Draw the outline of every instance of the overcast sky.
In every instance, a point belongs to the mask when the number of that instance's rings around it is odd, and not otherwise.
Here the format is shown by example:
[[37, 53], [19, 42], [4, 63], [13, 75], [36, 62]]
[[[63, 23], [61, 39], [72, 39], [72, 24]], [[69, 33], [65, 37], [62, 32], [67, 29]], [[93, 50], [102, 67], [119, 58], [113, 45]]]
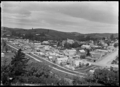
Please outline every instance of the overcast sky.
[[56, 30], [61, 31], [70, 32], [89, 33], [118, 33], [118, 2], [114, 1], [106, 2], [99, 2], [101, 1], [93, 2], [52, 2], [14, 2], [10, 1], [12, 2], [2, 2], [2, 15], [1, 20], [2, 26], [17, 28], [40, 28], [47, 28]]

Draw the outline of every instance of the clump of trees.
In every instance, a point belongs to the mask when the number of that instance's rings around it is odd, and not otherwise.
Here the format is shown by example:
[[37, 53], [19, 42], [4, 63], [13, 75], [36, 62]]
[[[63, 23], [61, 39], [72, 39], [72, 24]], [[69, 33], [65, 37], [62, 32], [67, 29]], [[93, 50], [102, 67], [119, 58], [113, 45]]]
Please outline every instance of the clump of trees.
[[81, 45], [78, 44], [80, 43], [75, 42], [72, 44], [70, 44], [66, 42], [64, 45], [64, 47], [68, 49], [80, 47]]
[[119, 86], [119, 72], [117, 71], [115, 71], [111, 69], [110, 71], [107, 69], [97, 69], [96, 71], [95, 69], [94, 78], [96, 81], [97, 82], [105, 85], [106, 86]]
[[[52, 72], [51, 71], [51, 67], [48, 66], [42, 63], [37, 63], [35, 62], [29, 63], [29, 59], [25, 58], [25, 54], [23, 53], [21, 49], [19, 49], [16, 53], [12, 60], [9, 64], [5, 64], [6, 62], [1, 66], [1, 80], [3, 85], [9, 85], [18, 83], [21, 84], [25, 83], [34, 84], [51, 85], [59, 86], [64, 85], [71, 85], [65, 79], [58, 76]], [[115, 69], [111, 68], [110, 71], [106, 69], [96, 69], [94, 73], [94, 74], [86, 76], [85, 78], [74, 77], [72, 83], [74, 85], [97, 85], [114, 86], [118, 86], [119, 84], [119, 72], [113, 70]]]
[[4, 63], [1, 67], [1, 80], [3, 85], [7, 85], [10, 86], [12, 84], [17, 84], [15, 83], [19, 84], [17, 83], [22, 84], [20, 83], [24, 84], [22, 83], [36, 84], [51, 85], [67, 85], [69, 84], [66, 80], [62, 79], [58, 79], [55, 74], [51, 73], [51, 68], [46, 65], [42, 63], [43, 64], [39, 63], [30, 63], [29, 65], [29, 59], [25, 58], [25, 54], [23, 53], [21, 49], [19, 49], [18, 52], [17, 51], [14, 57], [13, 57], [11, 62], [7, 65]]
[[114, 45], [115, 48], [119, 46], [118, 45], [120, 44], [116, 43]]

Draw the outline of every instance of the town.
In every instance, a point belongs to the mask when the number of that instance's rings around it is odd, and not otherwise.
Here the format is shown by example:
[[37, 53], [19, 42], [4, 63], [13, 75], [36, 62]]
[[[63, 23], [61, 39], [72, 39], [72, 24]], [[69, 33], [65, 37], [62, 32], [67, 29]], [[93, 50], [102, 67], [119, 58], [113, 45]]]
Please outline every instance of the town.
[[[118, 40], [112, 41], [109, 43], [109, 47], [108, 44], [104, 42], [108, 40], [101, 40], [97, 43], [93, 44], [95, 43], [91, 40], [86, 42], [79, 42], [77, 40], [77, 44], [82, 44], [81, 47], [67, 49], [65, 46], [66, 42], [68, 44], [74, 44], [75, 42], [74, 40], [70, 39], [64, 40], [59, 44], [62, 44], [58, 46], [58, 42], [56, 40], [56, 42], [52, 40], [40, 42], [41, 41], [29, 41], [29, 39], [11, 39], [3, 38], [6, 40], [11, 44], [20, 49], [22, 49], [24, 53], [27, 53], [33, 56], [44, 57], [44, 59], [51, 61], [51, 62], [59, 65], [68, 69], [74, 70], [77, 71], [84, 71], [84, 68], [90, 68], [90, 69], [87, 70], [87, 73], [91, 68], [89, 67], [93, 65], [96, 66], [98, 66], [93, 69], [103, 67], [100, 65], [96, 65], [99, 61], [103, 59], [104, 61], [104, 57], [105, 57], [110, 54], [114, 52], [118, 49], [117, 44], [118, 46]], [[113, 64], [111, 64], [111, 67], [114, 67], [116, 69], [118, 69], [118, 63], [117, 63], [115, 67]], [[118, 54], [114, 56], [117, 57], [118, 55]], [[113, 59], [115, 59], [117, 62], [118, 62], [114, 57]], [[104, 67], [106, 67], [105, 65]], [[108, 68], [110, 68], [109, 66]]]
[[6, 2], [2, 1], [0, 5], [1, 5], [1, 61], [1, 86], [119, 86], [119, 48], [118, 17], [119, 19], [118, 12], [118, 5], [119, 5], [117, 1], [107, 2], [83, 2], [85, 1], [79, 2], [55, 2], [51, 1], [47, 2], [43, 1], [42, 2], [38, 1], [30, 2], [15, 1], [11, 2]]

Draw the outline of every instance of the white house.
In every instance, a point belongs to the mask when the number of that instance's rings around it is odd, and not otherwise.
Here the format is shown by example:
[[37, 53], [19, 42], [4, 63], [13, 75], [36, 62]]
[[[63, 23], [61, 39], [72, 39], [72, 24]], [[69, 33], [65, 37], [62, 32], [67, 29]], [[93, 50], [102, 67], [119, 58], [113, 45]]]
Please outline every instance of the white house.
[[85, 53], [85, 50], [79, 50], [80, 53]]
[[48, 45], [49, 43], [49, 41], [43, 41], [42, 44]]
[[45, 46], [44, 49], [46, 50], [50, 50], [51, 47], [49, 46]]
[[41, 52], [38, 53], [41, 55], [45, 55], [45, 53]]
[[91, 63], [85, 60], [74, 60], [74, 64], [75, 66], [79, 66], [79, 64], [85, 64], [83, 65], [87, 64], [91, 65]]
[[81, 48], [86, 49], [84, 48], [89, 49], [91, 48], [90, 45], [82, 45]]
[[66, 50], [69, 56], [70, 55], [75, 55], [76, 54], [76, 50], [74, 49], [69, 49], [71, 50]]
[[95, 70], [89, 70], [89, 73], [93, 74]]
[[74, 60], [74, 64], [76, 67], [79, 66], [80, 62], [79, 60]]

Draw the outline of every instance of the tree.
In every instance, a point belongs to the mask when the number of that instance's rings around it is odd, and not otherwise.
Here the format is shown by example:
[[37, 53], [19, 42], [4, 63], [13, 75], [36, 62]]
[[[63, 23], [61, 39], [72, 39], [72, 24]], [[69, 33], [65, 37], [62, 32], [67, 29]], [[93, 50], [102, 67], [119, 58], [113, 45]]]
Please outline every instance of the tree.
[[79, 47], [79, 44], [76, 42], [72, 44], [72, 47], [75, 48]]
[[73, 85], [79, 85], [87, 83], [86, 82], [84, 78], [76, 77], [73, 78], [73, 83], [72, 81]]
[[111, 40], [114, 40], [114, 36], [113, 33], [110, 37]]
[[102, 36], [102, 40], [105, 40], [107, 38], [103, 37]]
[[114, 46], [115, 48], [118, 47], [118, 43], [115, 43]]
[[94, 78], [96, 81], [97, 82], [105, 85], [106, 86], [118, 86], [119, 82], [118, 78], [119, 80], [119, 75], [118, 77], [119, 73], [118, 75], [119, 72], [110, 71], [106, 69], [98, 69], [96, 70], [95, 70], [94, 74]]
[[65, 79], [60, 79], [59, 81], [58, 79], [57, 86], [68, 85], [69, 85], [69, 81], [68, 83]]
[[61, 79], [60, 80], [56, 77], [57, 75], [53, 73], [51, 73], [51, 68], [46, 65], [42, 63], [32, 63], [30, 64], [29, 64], [28, 68], [27, 72], [28, 71], [25, 76], [26, 77], [21, 77], [21, 80], [20, 81], [28, 83], [42, 84], [47, 85], [47, 84], [52, 85], [64, 85], [68, 84], [65, 80]]
[[10, 66], [10, 76], [13, 77], [15, 82], [18, 81], [19, 77], [20, 76], [24, 75], [27, 71], [26, 72], [26, 67], [28, 64], [26, 63], [30, 60], [26, 58], [25, 59], [25, 55], [20, 48], [19, 50], [18, 50], [18, 51], [12, 59]]
[[6, 59], [4, 59], [3, 62], [3, 64], [1, 64], [1, 80], [3, 85], [9, 85], [9, 78], [8, 80], [9, 76], [9, 73], [10, 69], [9, 71], [10, 67], [8, 63], [7, 65], [8, 60]]
[[90, 52], [91, 51], [87, 49], [87, 53], [86, 56], [91, 56]]

